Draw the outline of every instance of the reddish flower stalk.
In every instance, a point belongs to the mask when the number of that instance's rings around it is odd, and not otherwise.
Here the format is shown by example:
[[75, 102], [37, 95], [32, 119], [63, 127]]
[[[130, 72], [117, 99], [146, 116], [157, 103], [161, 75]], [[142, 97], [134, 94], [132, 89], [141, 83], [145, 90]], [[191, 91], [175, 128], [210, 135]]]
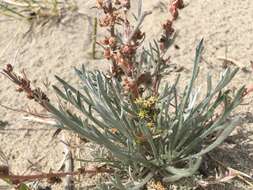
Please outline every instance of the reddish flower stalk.
[[179, 14], [178, 9], [180, 9], [184, 8], [184, 5], [183, 0], [173, 0], [172, 3], [169, 4], [168, 9], [171, 14], [172, 18], [173, 19], [169, 19], [162, 25], [163, 29], [163, 33], [161, 37], [159, 43], [160, 41], [160, 47], [163, 52], [165, 52], [165, 50], [167, 50], [169, 44], [168, 39], [173, 35], [174, 31], [173, 27], [173, 22], [177, 19]]
[[[168, 7], [172, 17], [172, 19], [167, 19], [165, 23], [162, 25], [163, 31], [159, 41], [159, 46], [162, 53], [163, 53], [159, 59], [158, 64], [167, 64], [169, 60], [169, 57], [168, 59], [164, 59], [164, 55], [168, 48], [169, 48], [170, 44], [171, 37], [173, 36], [174, 32], [173, 23], [178, 17], [178, 9], [180, 9], [184, 8], [184, 5], [183, 0], [173, 0], [172, 3], [170, 3]], [[153, 84], [153, 95], [157, 95], [158, 93], [158, 88], [160, 84], [161, 78], [161, 77], [159, 74], [159, 72], [157, 72], [154, 77]]]
[[178, 9], [180, 9], [184, 8], [184, 5], [183, 0], [173, 0], [169, 7], [169, 11], [171, 14], [173, 18], [173, 20], [176, 20], [179, 14], [178, 11]]
[[[142, 72], [137, 77], [134, 73], [136, 72], [136, 66], [140, 64], [136, 59], [136, 54], [138, 49], [142, 43], [145, 37], [145, 33], [140, 31], [140, 27], [144, 20], [147, 15], [151, 14], [151, 12], [143, 12], [138, 21], [135, 27], [131, 26], [127, 18], [126, 13], [130, 8], [130, 0], [115, 0], [114, 2], [110, 1], [102, 0], [97, 0], [97, 8], [103, 11], [105, 15], [100, 21], [100, 27], [107, 27], [110, 32], [110, 36], [105, 37], [99, 44], [104, 48], [104, 56], [107, 60], [111, 60], [112, 64], [111, 69], [111, 76], [118, 78], [121, 81], [125, 91], [125, 93], [130, 93], [135, 99], [142, 95], [140, 94], [143, 83], [138, 82], [138, 78], [140, 75], [144, 76]], [[183, 0], [173, 0], [169, 5], [169, 11], [172, 16], [172, 20], [168, 19], [162, 26], [163, 32], [159, 41], [160, 49], [163, 54], [161, 56], [157, 61], [159, 65], [163, 64], [167, 64], [168, 60], [165, 60], [163, 57], [170, 44], [174, 31], [172, 26], [175, 19], [176, 20], [178, 16], [178, 9], [182, 9], [184, 6]], [[157, 95], [161, 77], [158, 72], [150, 78], [153, 85], [153, 94]], [[116, 25], [120, 25], [124, 27], [122, 43], [121, 41], [120, 43], [115, 35], [115, 29]]]
[[[133, 76], [134, 69], [134, 65], [137, 64], [135, 59], [136, 55], [136, 51], [139, 46], [142, 42], [145, 35], [138, 29], [145, 16], [151, 13], [146, 13], [142, 16], [142, 20], [139, 22], [135, 28], [131, 27], [127, 18], [126, 13], [130, 8], [130, 0], [118, 0], [113, 3], [110, 1], [105, 1], [101, 0], [96, 3], [98, 4], [97, 8], [102, 9], [106, 16], [99, 20], [102, 27], [108, 27], [110, 34], [110, 36], [104, 38], [99, 44], [104, 47], [104, 57], [107, 59], [112, 61], [111, 71], [110, 72], [112, 76], [120, 79], [124, 88], [126, 93], [130, 93], [134, 97], [139, 97], [138, 86], [136, 80]], [[120, 43], [115, 35], [115, 26], [119, 24], [124, 27], [124, 37], [125, 41]]]
[[28, 99], [33, 99], [40, 104], [45, 108], [45, 102], [49, 102], [49, 99], [45, 93], [39, 88], [32, 89], [31, 86], [30, 81], [27, 77], [24, 71], [22, 72], [22, 76], [17, 75], [13, 70], [13, 69], [12, 65], [8, 64], [7, 64], [6, 68], [0, 73], [4, 74], [7, 77], [14, 83], [18, 86], [16, 90], [16, 91], [21, 92], [25, 92], [27, 96]]
[[61, 182], [60, 178], [64, 177], [68, 175], [73, 175], [71, 176], [80, 175], [90, 174], [107, 173], [112, 173], [115, 171], [111, 169], [100, 168], [96, 168], [92, 170], [88, 170], [84, 168], [80, 168], [76, 171], [72, 172], [64, 172], [50, 173], [46, 173], [30, 175], [14, 175], [10, 174], [9, 170], [7, 166], [0, 166], [0, 179], [6, 179], [10, 180], [13, 184], [17, 185], [25, 182], [39, 180], [43, 179], [47, 179], [49, 181], [47, 182], [54, 183]]
[[[147, 84], [146, 81], [151, 81], [150, 83], [153, 87], [153, 94], [157, 95], [161, 77], [158, 70], [154, 75], [149, 74], [150, 78], [145, 78], [147, 71], [144, 73], [140, 73], [136, 76], [136, 68], [139, 64], [136, 58], [136, 54], [145, 37], [145, 33], [141, 32], [140, 27], [145, 17], [152, 12], [143, 12], [138, 21], [135, 27], [131, 26], [127, 18], [126, 13], [130, 8], [130, 0], [116, 0], [113, 2], [109, 0], [97, 0], [97, 8], [103, 10], [105, 16], [100, 21], [101, 27], [108, 27], [110, 34], [110, 36], [104, 38], [100, 44], [104, 47], [104, 57], [112, 62], [111, 69], [111, 76], [118, 78], [122, 82], [125, 92], [129, 92], [134, 98], [138, 98], [145, 89], [142, 88]], [[18, 86], [17, 91], [20, 92], [25, 92], [28, 98], [40, 103], [46, 110], [47, 108], [45, 102], [49, 102], [49, 100], [45, 93], [39, 88], [32, 89], [29, 81], [23, 71], [21, 76], [19, 76], [14, 73], [11, 65], [7, 65], [6, 69], [4, 69], [2, 73]], [[167, 64], [168, 60], [164, 59], [163, 57], [170, 44], [171, 37], [174, 32], [172, 25], [177, 16], [175, 16], [177, 9], [180, 9], [184, 7], [183, 0], [173, 0], [169, 6], [169, 10], [173, 10], [172, 15], [172, 20], [167, 20], [162, 26], [163, 32], [159, 41], [160, 44], [161, 56], [157, 61], [157, 68], [163, 64]], [[124, 35], [122, 40], [120, 43], [115, 33], [115, 26], [119, 24], [124, 27]], [[142, 78], [142, 83], [138, 78]]]

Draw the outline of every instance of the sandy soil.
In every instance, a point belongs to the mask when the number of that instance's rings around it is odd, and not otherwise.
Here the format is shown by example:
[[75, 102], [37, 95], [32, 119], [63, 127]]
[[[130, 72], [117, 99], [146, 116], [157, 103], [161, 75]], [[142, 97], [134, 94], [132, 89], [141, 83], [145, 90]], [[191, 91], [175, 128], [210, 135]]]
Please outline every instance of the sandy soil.
[[[233, 0], [187, 0], [187, 7], [180, 12], [180, 16], [174, 25], [178, 32], [178, 36], [175, 43], [180, 49], [172, 47], [169, 52], [172, 62], [183, 68], [181, 72], [182, 78], [181, 85], [189, 76], [193, 63], [195, 46], [202, 37], [205, 39], [205, 51], [203, 57], [198, 87], [203, 88], [207, 73], [211, 73], [216, 81], [219, 77], [219, 73], [224, 70], [223, 63], [219, 58], [226, 57], [233, 60], [236, 65], [227, 64], [232, 67], [240, 67], [239, 73], [231, 85], [236, 88], [253, 82], [252, 70], [250, 64], [253, 59], [253, 0], [247, 0], [237, 1]], [[106, 70], [108, 65], [105, 60], [91, 60], [88, 54], [91, 42], [87, 38], [87, 20], [76, 14], [71, 14], [60, 24], [46, 27], [42, 30], [37, 29], [35, 33], [29, 38], [23, 37], [29, 26], [24, 23], [0, 17], [0, 67], [3, 68], [6, 63], [12, 63], [17, 70], [24, 69], [35, 86], [43, 86], [43, 82], [48, 81], [52, 84], [56, 84], [55, 74], [74, 84], [78, 82], [73, 71], [73, 67], [80, 67], [83, 63], [87, 69], [97, 69]], [[63, 150], [60, 138], [52, 138], [55, 129], [47, 125], [24, 120], [24, 114], [7, 110], [0, 107], [0, 149], [6, 154], [10, 166], [13, 173], [26, 174], [37, 171], [48, 171], [52, 169], [57, 169], [62, 158]], [[253, 118], [252, 97], [248, 97], [245, 101], [247, 105], [242, 106], [237, 112], [244, 122], [239, 126], [233, 137], [234, 144], [225, 144], [213, 154], [219, 155], [220, 160], [225, 162], [230, 166], [252, 175], [253, 171]], [[0, 103], [16, 109], [26, 109], [28, 105], [32, 108], [40, 108], [25, 99], [23, 94], [17, 94], [12, 84], [0, 74]], [[144, 8], [153, 10], [153, 14], [146, 19], [143, 29], [148, 32], [147, 39], [158, 37], [160, 25], [167, 15], [166, 8], [160, 8], [160, 2], [166, 3], [166, 1], [144, 0]], [[219, 187], [221, 189], [249, 189], [243, 185], [236, 183], [232, 185]], [[87, 12], [87, 7], [81, 0], [78, 4], [81, 12]], [[48, 87], [47, 92], [53, 96], [53, 90]], [[168, 79], [172, 78], [179, 73], [174, 73]], [[84, 153], [89, 152], [89, 148], [85, 148]], [[99, 35], [101, 37], [101, 29]]]

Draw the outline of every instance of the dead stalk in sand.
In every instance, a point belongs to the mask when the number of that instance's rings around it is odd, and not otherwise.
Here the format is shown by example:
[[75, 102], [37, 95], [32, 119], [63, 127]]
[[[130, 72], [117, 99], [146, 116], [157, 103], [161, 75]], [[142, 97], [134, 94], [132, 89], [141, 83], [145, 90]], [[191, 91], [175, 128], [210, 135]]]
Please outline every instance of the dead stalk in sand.
[[61, 182], [60, 178], [68, 176], [84, 175], [89, 174], [108, 173], [112, 173], [115, 171], [111, 169], [100, 168], [96, 168], [93, 170], [87, 170], [84, 168], [80, 168], [76, 171], [72, 172], [58, 172], [52, 173], [54, 172], [48, 173], [37, 174], [31, 175], [16, 175], [10, 174], [9, 168], [6, 166], [0, 166], [0, 179], [5, 179], [10, 180], [13, 184], [17, 185], [26, 182], [38, 180], [47, 179], [49, 183], [54, 183]]
[[225, 183], [231, 181], [231, 180], [236, 178], [240, 180], [250, 187], [251, 188], [253, 188], [253, 177], [245, 173], [235, 169], [227, 166], [227, 165], [220, 161], [209, 155], [208, 156], [209, 158], [216, 163], [226, 171], [222, 173], [224, 174], [216, 174], [216, 178], [215, 176], [213, 180], [199, 180], [198, 183], [201, 187], [208, 187], [209, 185]]
[[[64, 152], [64, 156], [63, 161], [61, 168], [64, 168], [64, 171], [67, 172], [73, 172], [74, 168], [74, 161], [72, 155], [72, 153], [70, 147], [66, 141], [66, 134], [62, 134], [62, 140]], [[75, 189], [73, 176], [69, 175], [66, 175], [64, 181], [64, 190], [73, 190]]]
[[92, 44], [92, 58], [95, 59], [96, 59], [96, 50], [97, 36], [97, 17], [93, 18], [93, 29]]

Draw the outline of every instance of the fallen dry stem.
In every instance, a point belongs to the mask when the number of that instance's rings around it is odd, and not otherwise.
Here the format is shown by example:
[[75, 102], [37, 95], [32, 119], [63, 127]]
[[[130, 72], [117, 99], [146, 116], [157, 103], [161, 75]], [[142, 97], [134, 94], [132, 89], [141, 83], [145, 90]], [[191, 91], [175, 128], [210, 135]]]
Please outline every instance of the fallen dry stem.
[[86, 170], [85, 168], [81, 168], [76, 171], [72, 172], [64, 172], [50, 173], [46, 173], [31, 175], [16, 175], [4, 174], [0, 173], [0, 179], [7, 179], [11, 181], [12, 181], [13, 184], [18, 184], [29, 181], [32, 181], [44, 179], [52, 180], [56, 178], [59, 178], [64, 177], [70, 175], [72, 176], [89, 174], [108, 173], [112, 173], [115, 171], [111, 169], [97, 168], [93, 169], [95, 170]]

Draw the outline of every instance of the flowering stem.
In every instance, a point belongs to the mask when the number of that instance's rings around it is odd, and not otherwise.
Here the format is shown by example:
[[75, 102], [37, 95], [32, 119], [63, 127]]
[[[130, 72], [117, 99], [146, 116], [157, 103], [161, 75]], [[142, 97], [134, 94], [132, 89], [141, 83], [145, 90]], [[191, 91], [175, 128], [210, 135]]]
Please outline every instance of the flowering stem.
[[23, 175], [0, 174], [0, 179], [7, 179], [11, 180], [14, 184], [19, 184], [26, 181], [32, 181], [40, 179], [51, 179], [55, 177], [64, 177], [68, 175], [75, 176], [73, 175], [88, 174], [107, 173], [112, 173], [115, 171], [111, 169], [106, 169], [100, 168], [92, 170], [87, 170], [82, 168], [78, 170], [73, 172], [66, 172], [48, 173], [37, 174], [31, 175], [27, 175], [23, 176]]

